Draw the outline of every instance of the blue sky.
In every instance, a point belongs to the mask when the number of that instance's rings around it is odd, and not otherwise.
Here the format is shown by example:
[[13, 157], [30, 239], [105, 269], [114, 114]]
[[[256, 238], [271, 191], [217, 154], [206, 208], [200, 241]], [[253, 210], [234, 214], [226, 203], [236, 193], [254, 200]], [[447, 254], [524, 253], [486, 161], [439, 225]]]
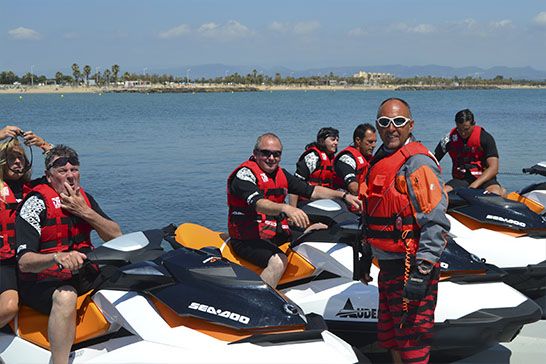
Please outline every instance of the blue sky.
[[535, 0], [506, 1], [502, 0], [389, 0], [285, 1], [203, 0], [197, 1], [135, 0], [131, 1], [111, 0], [80, 1], [54, 0], [14, 1], [0, 0], [0, 70], [10, 69], [18, 73], [27, 72], [32, 65], [36, 74], [48, 74], [58, 70], [67, 72], [73, 62], [104, 68], [116, 63], [125, 71], [155, 73], [162, 69], [192, 65], [220, 63], [230, 65], [284, 66], [294, 69], [337, 66], [355, 66], [400, 64], [408, 66], [434, 64], [458, 67], [465, 66], [491, 67], [496, 66], [522, 67], [529, 66], [546, 71], [546, 2]]

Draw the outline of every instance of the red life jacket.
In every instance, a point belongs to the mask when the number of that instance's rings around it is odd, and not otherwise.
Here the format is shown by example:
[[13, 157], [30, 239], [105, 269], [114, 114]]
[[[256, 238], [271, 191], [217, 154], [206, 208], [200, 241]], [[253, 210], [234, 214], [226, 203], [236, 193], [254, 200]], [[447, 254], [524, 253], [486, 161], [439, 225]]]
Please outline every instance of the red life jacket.
[[418, 142], [410, 142], [399, 149], [392, 154], [381, 159], [371, 166], [367, 178], [367, 184], [365, 188], [366, 204], [367, 242], [383, 251], [404, 253], [407, 249], [411, 254], [415, 254], [420, 236], [420, 229], [413, 215], [408, 195], [398, 191], [395, 185], [396, 176], [401, 167], [410, 157], [420, 154], [428, 156], [437, 162], [428, 149]]
[[[89, 250], [93, 249], [90, 237], [90, 233], [93, 228], [86, 221], [67, 212], [61, 208], [60, 196], [52, 187], [47, 184], [40, 184], [33, 188], [32, 192], [38, 192], [42, 197], [45, 203], [46, 209], [46, 220], [45, 225], [41, 229], [39, 253], [51, 253], [85, 249]], [[42, 280], [48, 278], [56, 278], [62, 280], [66, 280], [72, 278], [72, 272], [67, 269], [59, 270], [57, 264], [37, 274], [26, 273], [20, 274], [20, 278], [24, 280]], [[92, 206], [82, 187], [80, 192], [88, 206]]]
[[320, 164], [309, 176], [309, 184], [316, 186], [322, 186], [330, 188], [333, 188], [334, 184], [334, 170], [333, 165], [334, 155], [330, 156], [325, 152], [320, 150], [317, 146], [313, 145], [306, 150], [299, 160], [301, 161], [308, 153], [315, 152], [319, 156], [320, 160]]
[[[363, 156], [359, 149], [352, 146], [348, 146], [336, 155], [334, 162], [334, 166], [337, 161], [341, 155], [346, 154], [350, 154], [356, 162], [356, 167], [355, 171], [356, 177], [356, 181], [359, 185], [365, 181], [366, 174], [369, 167], [369, 163], [367, 159]], [[334, 184], [336, 188], [345, 188], [345, 181], [339, 176], [335, 175], [335, 182]]]
[[286, 176], [280, 167], [277, 170], [274, 178], [269, 177], [258, 165], [252, 158], [243, 163], [232, 172], [228, 178], [227, 185], [227, 199], [229, 211], [228, 220], [228, 229], [230, 237], [242, 240], [265, 239], [273, 239], [284, 242], [290, 238], [291, 234], [286, 217], [282, 218], [278, 216], [269, 216], [258, 212], [253, 208], [242, 198], [234, 195], [230, 191], [230, 185], [237, 172], [244, 167], [250, 169], [255, 177], [258, 188], [263, 194], [265, 198], [273, 202], [280, 203], [284, 203], [288, 192], [288, 182]]
[[484, 169], [484, 150], [480, 143], [480, 139], [482, 127], [475, 125], [471, 134], [465, 144], [463, 139], [458, 133], [456, 128], [453, 128], [450, 133], [450, 140], [448, 150], [453, 162], [452, 173], [453, 178], [464, 179], [468, 171], [473, 176], [477, 178], [481, 175]]
[[[15, 256], [15, 226], [16, 210], [19, 204], [13, 192], [7, 183], [4, 182], [1, 192], [0, 203], [0, 260], [3, 260], [11, 258]], [[31, 189], [28, 184], [24, 183], [23, 186], [23, 197], [25, 197]]]

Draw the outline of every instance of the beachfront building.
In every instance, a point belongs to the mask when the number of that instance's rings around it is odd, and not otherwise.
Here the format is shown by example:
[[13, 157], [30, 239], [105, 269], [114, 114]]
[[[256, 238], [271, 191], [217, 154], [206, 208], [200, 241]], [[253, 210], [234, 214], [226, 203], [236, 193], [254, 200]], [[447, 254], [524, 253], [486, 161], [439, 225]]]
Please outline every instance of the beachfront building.
[[124, 81], [124, 87], [127, 88], [134, 88], [151, 87], [151, 82], [146, 80], [134, 80], [130, 81]]
[[395, 76], [394, 74], [388, 73], [378, 73], [370, 72], [360, 71], [352, 76], [354, 77], [352, 78], [357, 78], [362, 79], [362, 81], [366, 84], [370, 84], [389, 83], [389, 82], [394, 80]]

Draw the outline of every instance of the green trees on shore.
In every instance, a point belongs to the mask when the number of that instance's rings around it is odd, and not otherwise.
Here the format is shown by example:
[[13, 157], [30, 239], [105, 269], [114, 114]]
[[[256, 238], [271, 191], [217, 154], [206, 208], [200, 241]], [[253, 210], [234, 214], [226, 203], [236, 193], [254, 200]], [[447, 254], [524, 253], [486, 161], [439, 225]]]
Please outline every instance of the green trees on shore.
[[[120, 66], [115, 64], [101, 72], [100, 67], [96, 67], [94, 74], [91, 65], [84, 65], [82, 69], [77, 63], [72, 63], [71, 68], [71, 75], [65, 75], [60, 71], [56, 72], [52, 80], [43, 75], [38, 76], [28, 72], [20, 77], [12, 71], [4, 71], [0, 73], [0, 85], [28, 85], [51, 84], [81, 86], [85, 87], [90, 85], [115, 87], [119, 86], [121, 81], [144, 81], [153, 84], [187, 83], [216, 84], [259, 85], [284, 85], [303, 86], [326, 85], [365, 85], [365, 80], [360, 78], [339, 76], [332, 73], [305, 77], [294, 77], [293, 72], [288, 76], [283, 76], [279, 73], [271, 76], [255, 69], [246, 75], [241, 75], [237, 73], [230, 74], [226, 73], [221, 77], [193, 79], [188, 79], [188, 74], [184, 77], [178, 77], [168, 74], [149, 74], [144, 70], [143, 74], [126, 72], [120, 77]], [[537, 86], [546, 86], [546, 81], [515, 80], [498, 75], [491, 79], [484, 79], [470, 76], [462, 78], [456, 76], [451, 78], [427, 76], [419, 76], [408, 78], [396, 78], [376, 81], [374, 85], [412, 86], [425, 87], [429, 86], [440, 87], [470, 87], [524, 85]]]

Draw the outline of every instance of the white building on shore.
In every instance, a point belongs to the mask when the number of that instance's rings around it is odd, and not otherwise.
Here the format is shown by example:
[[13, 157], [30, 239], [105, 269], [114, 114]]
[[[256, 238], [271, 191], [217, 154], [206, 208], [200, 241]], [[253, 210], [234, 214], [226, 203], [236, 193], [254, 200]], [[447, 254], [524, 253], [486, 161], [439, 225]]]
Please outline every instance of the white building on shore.
[[388, 73], [378, 73], [370, 72], [360, 71], [352, 76], [354, 77], [352, 78], [358, 78], [362, 79], [365, 83], [369, 84], [386, 83], [390, 82], [390, 81], [394, 80], [395, 76], [394, 74]]

